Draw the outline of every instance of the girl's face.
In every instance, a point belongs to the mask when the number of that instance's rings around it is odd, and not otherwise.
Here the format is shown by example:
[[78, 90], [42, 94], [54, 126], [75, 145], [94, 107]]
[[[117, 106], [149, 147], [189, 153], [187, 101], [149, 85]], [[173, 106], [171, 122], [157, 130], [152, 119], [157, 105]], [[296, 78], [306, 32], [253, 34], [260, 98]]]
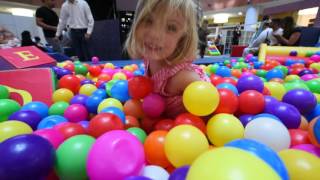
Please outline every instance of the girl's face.
[[[167, 58], [173, 54], [177, 47], [179, 41], [185, 34], [185, 18], [182, 17], [181, 13], [177, 11], [165, 14], [161, 13], [159, 9], [153, 12], [145, 17], [137, 27], [137, 41], [142, 49], [142, 54], [145, 59], [152, 60], [171, 60]], [[163, 18], [160, 16], [166, 16]]]

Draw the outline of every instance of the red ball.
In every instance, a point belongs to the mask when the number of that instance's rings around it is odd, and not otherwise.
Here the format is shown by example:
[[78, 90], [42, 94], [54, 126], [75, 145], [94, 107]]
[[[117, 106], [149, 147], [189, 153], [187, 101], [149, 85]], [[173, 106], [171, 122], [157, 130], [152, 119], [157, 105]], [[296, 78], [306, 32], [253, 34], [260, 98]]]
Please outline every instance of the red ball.
[[101, 113], [93, 117], [89, 123], [88, 130], [88, 134], [96, 138], [109, 131], [114, 130], [122, 130], [124, 129], [124, 125], [121, 120], [117, 115], [109, 113]]
[[101, 71], [102, 71], [99, 65], [94, 65], [90, 66], [88, 70], [90, 74], [91, 75], [95, 77], [100, 75]]
[[140, 125], [140, 124], [137, 118], [136, 118], [132, 116], [127, 115], [126, 117], [125, 115], [125, 129], [127, 129], [133, 127], [139, 127]]
[[290, 129], [289, 132], [291, 139], [291, 143], [290, 145], [291, 147], [296, 145], [303, 144], [311, 144], [311, 143], [308, 137], [308, 131], [300, 130], [302, 129]]
[[218, 80], [217, 85], [223, 83], [229, 83], [235, 86], [237, 85], [237, 81], [233, 78], [229, 77], [224, 77], [226, 78], [222, 78]]
[[216, 86], [222, 78], [223, 77], [217, 76], [219, 75], [212, 74], [210, 77], [211, 83]]
[[140, 124], [141, 128], [147, 133], [149, 133], [153, 131], [154, 129], [155, 124], [159, 121], [159, 118], [153, 118], [145, 116], [141, 121]]
[[257, 114], [263, 111], [265, 105], [264, 96], [260, 92], [253, 90], [249, 90], [242, 92], [239, 97], [239, 108], [242, 113], [251, 114]]
[[102, 73], [98, 76], [98, 80], [106, 81], [107, 82], [111, 80], [113, 78], [109, 75], [110, 74]]
[[67, 139], [73, 136], [82, 134], [86, 134], [86, 131], [80, 124], [68, 122], [66, 123], [64, 123], [55, 127], [59, 132], [61, 132], [65, 138], [66, 139]]
[[101, 84], [102, 84], [106, 82], [108, 82], [103, 80], [98, 80], [95, 84], [96, 87], [99, 88]]
[[63, 65], [63, 68], [71, 71], [72, 72], [74, 72], [74, 68], [75, 68], [74, 64], [70, 63], [68, 65], [67, 63], [64, 67]]
[[138, 76], [131, 78], [128, 82], [129, 95], [134, 99], [141, 99], [143, 98], [153, 91], [153, 83], [151, 79], [147, 77], [143, 76]]
[[220, 97], [220, 101], [218, 106], [214, 113], [225, 113], [232, 114], [236, 112], [238, 108], [239, 104], [238, 96], [234, 94], [231, 90], [222, 88], [223, 89], [218, 89], [218, 90]]
[[75, 94], [77, 94], [79, 89], [81, 85], [80, 80], [77, 76], [73, 75], [66, 75], [62, 77], [59, 81], [59, 88], [65, 88], [70, 90]]
[[179, 115], [178, 115], [175, 120], [175, 126], [182, 125], [184, 124], [191, 125], [198, 128], [200, 130], [205, 134], [206, 134], [206, 125], [203, 120], [199, 117], [189, 113], [184, 113]]
[[155, 124], [155, 125], [154, 129], [157, 130], [163, 130], [168, 131], [174, 127], [175, 126], [175, 122], [171, 119], [163, 119], [159, 121]]
[[263, 91], [263, 95], [267, 95], [270, 96], [271, 94], [268, 88], [264, 87]]
[[290, 73], [290, 74], [297, 75], [303, 70], [306, 68], [302, 68], [298, 67], [296, 68], [291, 68]]

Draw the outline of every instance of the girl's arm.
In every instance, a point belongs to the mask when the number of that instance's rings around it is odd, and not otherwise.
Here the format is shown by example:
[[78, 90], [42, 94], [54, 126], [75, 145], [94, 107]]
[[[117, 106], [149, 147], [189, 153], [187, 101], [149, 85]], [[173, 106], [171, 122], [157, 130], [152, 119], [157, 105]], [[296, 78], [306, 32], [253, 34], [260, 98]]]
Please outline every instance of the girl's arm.
[[294, 32], [290, 37], [289, 39], [284, 38], [283, 36], [275, 35], [274, 35], [280, 43], [284, 45], [291, 46], [295, 44], [299, 39], [301, 35], [301, 32]]
[[187, 70], [183, 70], [179, 72], [173, 77], [171, 79], [168, 83], [166, 88], [166, 92], [170, 94], [181, 94], [189, 84], [195, 81], [201, 81], [200, 77], [196, 72]]

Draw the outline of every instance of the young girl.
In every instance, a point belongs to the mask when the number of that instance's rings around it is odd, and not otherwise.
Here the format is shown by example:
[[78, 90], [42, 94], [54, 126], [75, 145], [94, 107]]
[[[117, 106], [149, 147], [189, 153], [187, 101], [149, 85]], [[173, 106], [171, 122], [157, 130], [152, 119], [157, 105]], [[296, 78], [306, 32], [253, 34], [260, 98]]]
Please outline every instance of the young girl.
[[126, 47], [131, 58], [143, 59], [145, 64], [146, 75], [150, 77], [154, 82], [154, 92], [164, 97], [166, 103], [165, 116], [174, 118], [177, 115], [186, 111], [182, 102], [182, 95], [185, 88], [194, 81], [205, 80], [209, 81], [208, 78], [201, 69], [192, 63], [196, 56], [198, 39], [196, 21], [196, 9], [192, 0], [139, 0], [137, 7], [135, 19], [130, 33], [126, 43]]

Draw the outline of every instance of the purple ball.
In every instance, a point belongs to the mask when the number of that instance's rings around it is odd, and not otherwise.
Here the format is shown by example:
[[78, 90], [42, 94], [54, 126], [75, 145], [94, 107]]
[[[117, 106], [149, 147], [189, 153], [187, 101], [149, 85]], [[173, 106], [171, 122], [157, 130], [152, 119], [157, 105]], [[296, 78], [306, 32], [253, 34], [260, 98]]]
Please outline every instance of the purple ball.
[[81, 94], [79, 94], [75, 96], [71, 99], [70, 104], [80, 104], [85, 105], [86, 103], [86, 99], [87, 101], [88, 96]]
[[278, 117], [285, 126], [289, 129], [295, 129], [299, 127], [301, 122], [301, 115], [297, 108], [296, 108], [292, 105], [286, 103], [280, 102], [269, 108], [267, 112], [265, 113], [269, 113]]
[[290, 104], [294, 106], [299, 110], [301, 114], [305, 114], [309, 113], [315, 108], [317, 104], [317, 100], [315, 96], [309, 91], [302, 89], [294, 89], [289, 91], [283, 96], [283, 97], [282, 101], [286, 103]]
[[49, 141], [37, 135], [29, 134], [25, 135], [21, 135], [10, 138], [0, 143], [0, 152], [1, 156], [0, 167], [0, 179], [20, 180], [24, 179], [33, 180], [39, 179], [43, 179], [48, 176], [53, 167], [55, 159], [55, 151], [53, 147]]
[[62, 69], [58, 69], [58, 70], [54, 72], [57, 74], [57, 78], [59, 79], [66, 75], [72, 74], [73, 73], [69, 70], [61, 68]]
[[169, 180], [185, 180], [190, 167], [191, 166], [183, 166], [181, 167], [180, 167], [174, 170], [171, 175], [170, 174]]
[[85, 120], [81, 121], [77, 123], [80, 124], [84, 129], [88, 129], [89, 123], [89, 121]]
[[124, 179], [127, 180], [153, 180], [149, 178], [148, 177], [140, 176], [139, 176], [131, 176]]
[[254, 119], [252, 118], [256, 115], [247, 114], [243, 114], [245, 115], [241, 115], [239, 118], [240, 122], [242, 123], [244, 127], [252, 120]]
[[264, 97], [265, 101], [265, 105], [264, 112], [265, 112], [271, 111], [272, 110], [270, 109], [278, 103], [280, 102], [275, 98], [271, 96], [266, 96]]
[[80, 84], [82, 85], [87, 84], [93, 84], [95, 83], [91, 80], [89, 79], [85, 79], [83, 80], [82, 80]]
[[41, 117], [37, 112], [30, 110], [22, 110], [14, 113], [7, 119], [12, 120], [16, 120], [21, 121], [27, 124], [34, 130], [36, 130], [38, 125], [42, 118]]
[[298, 75], [300, 76], [300, 77], [305, 75], [308, 74], [314, 74], [313, 71], [312, 71], [308, 69], [303, 69], [305, 70], [300, 71]]
[[297, 56], [298, 54], [298, 52], [294, 50], [290, 52], [289, 55], [290, 56]]
[[237, 83], [237, 88], [239, 92], [239, 93], [243, 92], [247, 90], [255, 90], [262, 93], [264, 88], [264, 86], [263, 82], [258, 76], [252, 75], [247, 75], [245, 76], [241, 76]]
[[292, 147], [292, 149], [296, 149], [308, 152], [315, 155], [319, 158], [320, 158], [320, 148], [317, 147], [312, 144], [298, 144], [300, 145], [296, 145]]

